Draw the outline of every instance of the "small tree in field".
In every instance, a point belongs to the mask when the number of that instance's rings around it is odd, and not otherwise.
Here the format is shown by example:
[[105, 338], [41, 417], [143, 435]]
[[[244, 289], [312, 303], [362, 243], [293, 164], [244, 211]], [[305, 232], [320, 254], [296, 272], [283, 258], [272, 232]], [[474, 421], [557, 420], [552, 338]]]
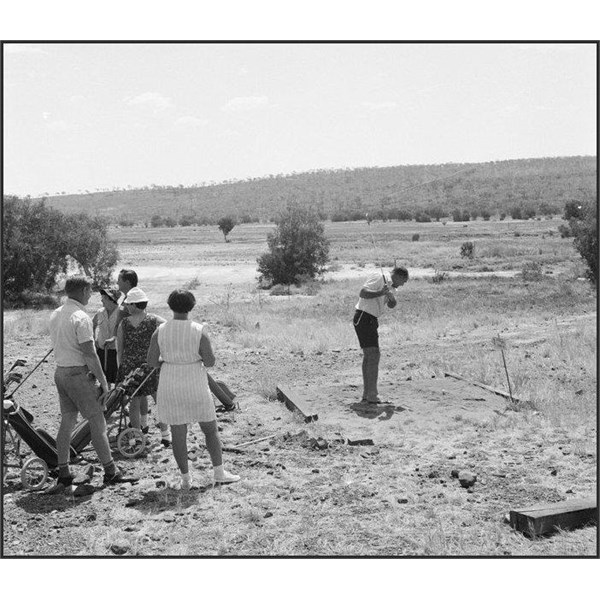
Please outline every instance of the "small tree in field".
[[309, 209], [294, 205], [287, 208], [276, 221], [277, 229], [268, 235], [267, 240], [269, 251], [257, 259], [261, 281], [268, 280], [271, 285], [282, 284], [287, 285], [296, 284], [308, 278], [312, 279], [323, 271], [328, 259], [329, 242], [324, 234], [324, 227], [317, 214]]
[[222, 217], [217, 223], [218, 227], [222, 232], [224, 236], [226, 244], [230, 241], [227, 238], [228, 234], [232, 231], [236, 224], [233, 218], [229, 217]]

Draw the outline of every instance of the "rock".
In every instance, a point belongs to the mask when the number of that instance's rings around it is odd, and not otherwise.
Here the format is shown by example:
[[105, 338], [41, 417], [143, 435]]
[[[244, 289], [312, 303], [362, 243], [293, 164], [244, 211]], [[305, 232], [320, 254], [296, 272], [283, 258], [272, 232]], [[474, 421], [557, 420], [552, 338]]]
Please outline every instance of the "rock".
[[429, 471], [428, 478], [433, 479], [439, 478], [439, 473], [436, 471], [434, 470], [430, 472]]
[[269, 518], [273, 516], [273, 513], [269, 511], [267, 511], [264, 516], [265, 520], [267, 518]]
[[126, 545], [123, 545], [113, 544], [110, 546], [110, 550], [113, 554], [118, 555], [123, 555], [127, 553], [130, 549], [130, 547]]
[[397, 502], [400, 504], [406, 504], [408, 503], [408, 499], [403, 497], [399, 498], [397, 498]]
[[156, 488], [166, 488], [167, 484], [167, 482], [166, 481], [161, 479], [161, 480], [156, 481], [155, 484]]
[[471, 488], [475, 483], [477, 479], [476, 475], [468, 471], [461, 471], [458, 475], [460, 485], [464, 488]]
[[458, 478], [459, 476], [459, 470], [457, 469], [453, 469], [451, 472], [451, 477], [454, 478]]
[[557, 469], [553, 469], [552, 471], [551, 469], [550, 475], [555, 476], [557, 475]]
[[74, 478], [73, 483], [74, 485], [85, 484], [89, 483], [92, 479], [94, 475], [95, 470], [93, 465], [89, 465], [84, 472], [79, 474]]

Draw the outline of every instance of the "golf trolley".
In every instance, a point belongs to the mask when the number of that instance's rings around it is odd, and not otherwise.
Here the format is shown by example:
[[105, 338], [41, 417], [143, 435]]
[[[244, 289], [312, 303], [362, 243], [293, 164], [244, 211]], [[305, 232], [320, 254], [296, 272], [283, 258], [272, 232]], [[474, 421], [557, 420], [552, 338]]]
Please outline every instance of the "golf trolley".
[[[58, 476], [58, 459], [55, 439], [43, 429], [35, 426], [33, 415], [13, 400], [14, 391], [7, 394], [8, 385], [19, 380], [20, 384], [25, 380], [10, 373], [17, 366], [24, 366], [24, 361], [18, 360], [11, 368], [3, 384], [2, 436], [3, 484], [9, 467], [19, 468], [21, 480], [24, 488], [32, 491], [42, 489], [49, 476], [54, 477]], [[114, 388], [109, 392], [105, 401], [104, 414], [108, 424], [107, 433], [110, 442], [116, 442], [119, 453], [126, 458], [132, 458], [141, 454], [146, 446], [146, 438], [141, 431], [127, 426], [127, 415], [126, 408], [130, 398], [135, 396], [154, 372], [146, 366], [133, 370]], [[88, 421], [84, 419], [74, 428], [70, 445], [70, 462], [77, 462], [82, 459], [82, 454], [91, 441], [91, 429]], [[21, 442], [25, 443], [36, 456], [27, 458], [27, 453], [21, 447]], [[113, 418], [118, 410], [118, 419]]]

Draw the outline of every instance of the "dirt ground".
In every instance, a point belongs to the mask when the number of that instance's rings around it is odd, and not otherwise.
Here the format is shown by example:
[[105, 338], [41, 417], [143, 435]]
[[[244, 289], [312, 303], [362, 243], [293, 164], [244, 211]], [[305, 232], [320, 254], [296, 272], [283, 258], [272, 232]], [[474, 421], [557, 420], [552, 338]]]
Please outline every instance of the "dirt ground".
[[[225, 448], [274, 436], [225, 453], [228, 467], [243, 477], [242, 483], [213, 490], [209, 461], [197, 426], [189, 440], [192, 471], [199, 488], [183, 497], [167, 488], [178, 472], [170, 450], [162, 449], [157, 428], [152, 428], [150, 448], [141, 458], [117, 461], [126, 472], [140, 478], [138, 483], [102, 489], [102, 474], [92, 451], [73, 470], [81, 476], [89, 463], [95, 466], [92, 493], [79, 497], [24, 491], [16, 468], [10, 470], [4, 489], [4, 555], [58, 555], [283, 554], [436, 554], [541, 555], [553, 553], [553, 539], [531, 542], [511, 531], [504, 519], [510, 509], [589, 496], [596, 492], [594, 433], [586, 426], [577, 434], [546, 426], [535, 410], [511, 411], [505, 398], [457, 379], [434, 377], [414, 379], [406, 375], [411, 350], [397, 350], [380, 375], [380, 394], [394, 405], [367, 408], [361, 402], [360, 349], [342, 348], [314, 354], [269, 352], [223, 343], [218, 349], [220, 366], [212, 374], [227, 383], [240, 401], [240, 411], [218, 415]], [[371, 505], [374, 519], [409, 518], [416, 528], [423, 518], [422, 530], [457, 521], [461, 539], [435, 543], [431, 539], [392, 541], [381, 547], [362, 541], [339, 548], [315, 539], [301, 547], [283, 547], [281, 541], [259, 547], [251, 544], [253, 531], [294, 530], [318, 510], [346, 510], [349, 516]], [[53, 360], [41, 366], [14, 397], [35, 416], [37, 424], [55, 436], [58, 426], [57, 401], [53, 380]], [[222, 542], [166, 542], [160, 526], [175, 531], [202, 525], [203, 511], [221, 503], [235, 507]], [[266, 366], [276, 380], [300, 393], [319, 418], [308, 424], [278, 401], [256, 393], [256, 379]], [[49, 340], [44, 336], [28, 336], [4, 341], [5, 365], [22, 356], [32, 366], [47, 352]], [[590, 527], [563, 535], [572, 536], [574, 553], [593, 555], [595, 551], [596, 529]], [[474, 487], [464, 490], [452, 472], [469, 470], [478, 477]], [[478, 542], [482, 522], [501, 540]], [[348, 441], [366, 440], [369, 445], [348, 445]], [[534, 337], [544, 332], [526, 332]]]

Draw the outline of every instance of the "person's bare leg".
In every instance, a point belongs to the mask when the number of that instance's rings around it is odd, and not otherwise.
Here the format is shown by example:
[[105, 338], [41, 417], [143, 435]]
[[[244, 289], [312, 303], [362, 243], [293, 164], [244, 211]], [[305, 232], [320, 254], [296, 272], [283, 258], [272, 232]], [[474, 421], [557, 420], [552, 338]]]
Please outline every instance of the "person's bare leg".
[[182, 474], [187, 474], [189, 469], [188, 464], [187, 437], [187, 427], [186, 423], [181, 425], [171, 425], [172, 441], [172, 451], [177, 464]]
[[364, 349], [365, 357], [367, 360], [366, 370], [367, 374], [367, 384], [366, 397], [368, 402], [377, 402], [378, 398], [378, 373], [380, 358], [380, 351], [378, 347], [370, 347]]
[[72, 433], [77, 421], [78, 414], [77, 412], [61, 413], [61, 419], [56, 441], [57, 445], [57, 450], [59, 473], [59, 477], [65, 477], [66, 478], [70, 476], [69, 462], [70, 456], [70, 443]]
[[224, 468], [222, 458], [222, 447], [218, 432], [216, 420], [209, 422], [201, 422], [200, 427], [205, 436], [206, 444], [210, 456], [214, 471], [214, 477], [215, 483], [231, 483], [239, 481], [240, 477], [227, 472]]

